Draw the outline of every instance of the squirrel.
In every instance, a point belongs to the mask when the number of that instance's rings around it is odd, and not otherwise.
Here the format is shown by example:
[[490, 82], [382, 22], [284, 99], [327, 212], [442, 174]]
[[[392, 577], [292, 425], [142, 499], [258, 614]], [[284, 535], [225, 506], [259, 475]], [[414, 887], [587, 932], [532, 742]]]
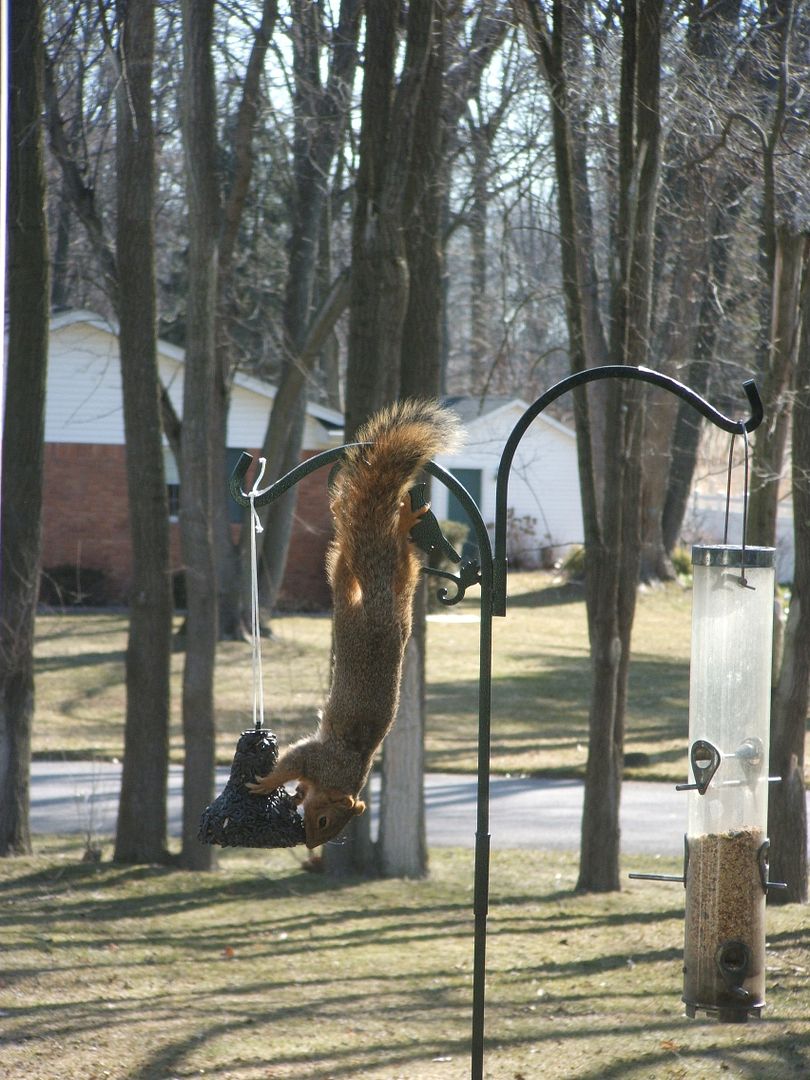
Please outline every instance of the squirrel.
[[303, 807], [307, 848], [312, 849], [335, 837], [352, 818], [367, 809], [359, 795], [369, 775], [374, 757], [396, 718], [405, 645], [411, 635], [412, 603], [421, 566], [408, 534], [429, 509], [429, 504], [413, 511], [407, 493], [422, 467], [438, 452], [447, 452], [459, 444], [459, 421], [436, 401], [407, 399], [379, 412], [357, 431], [358, 445], [348, 447], [330, 497], [335, 534], [327, 554], [327, 571], [333, 598], [333, 666], [331, 686], [315, 732], [286, 748], [271, 772], [246, 787], [254, 794], [268, 794], [290, 781], [299, 780], [295, 798]]

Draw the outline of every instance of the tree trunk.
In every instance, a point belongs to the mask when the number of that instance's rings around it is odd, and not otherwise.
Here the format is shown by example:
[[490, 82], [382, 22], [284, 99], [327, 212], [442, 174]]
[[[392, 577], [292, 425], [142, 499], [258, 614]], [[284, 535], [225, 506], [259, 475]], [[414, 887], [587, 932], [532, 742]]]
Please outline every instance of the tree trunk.
[[[641, 438], [643, 427], [643, 394], [637, 385], [611, 382], [605, 393], [605, 454], [594, 453], [593, 407], [602, 399], [575, 393], [574, 402], [586, 548], [586, 600], [592, 657], [589, 741], [578, 888], [595, 892], [618, 889], [619, 823], [627, 675], [640, 555]], [[640, 0], [623, 5], [621, 78], [616, 157], [616, 207], [612, 218], [609, 359], [614, 363], [636, 366], [649, 362], [654, 251], [653, 244], [660, 166], [660, 129], [659, 108], [661, 0]], [[587, 126], [578, 122], [576, 95], [570, 87], [583, 51], [580, 5], [555, 5], [550, 28], [539, 6], [519, 2], [517, 10], [547, 81], [552, 108], [552, 125], [559, 208], [563, 280], [572, 368], [575, 372], [606, 358], [593, 271], [594, 249], [586, 164], [588, 159]], [[604, 480], [597, 485], [596, 459], [600, 460]]]
[[360, 154], [352, 235], [351, 313], [347, 370], [346, 431], [349, 437], [371, 411], [396, 398], [399, 391], [400, 354], [409, 287], [409, 274], [402, 226], [403, 203], [414, 136], [415, 120], [431, 39], [434, 0], [415, 0], [409, 7], [406, 51], [400, 83], [394, 88], [394, 70], [398, 37], [399, 3], [371, 5], [366, 14], [367, 53], [362, 95]]
[[[292, 192], [291, 229], [288, 247], [288, 268], [283, 311], [284, 351], [282, 362], [282, 381], [298, 361], [312, 312], [318, 262], [318, 250], [322, 219], [326, 209], [330, 170], [338, 134], [342, 129], [342, 116], [330, 117], [332, 131], [320, 115], [326, 95], [321, 88], [320, 61], [322, 30], [320, 9], [306, 0], [296, 0], [293, 4], [293, 67], [295, 83], [293, 154], [294, 183]], [[264, 560], [264, 603], [268, 611], [274, 608], [283, 578], [298, 492], [296, 485], [266, 509], [266, 529], [258, 540]], [[280, 456], [272, 461], [272, 469], [265, 477], [268, 484], [299, 464], [306, 419], [306, 380], [300, 377], [293, 399], [285, 407], [286, 434]], [[279, 417], [274, 406], [269, 421], [278, 423]], [[313, 367], [318, 357], [314, 354], [308, 367]]]
[[68, 277], [68, 265], [71, 231], [71, 205], [62, 181], [56, 214], [56, 238], [51, 266], [51, 307], [55, 312], [67, 307], [69, 300]]
[[42, 8], [39, 0], [16, 0], [9, 16], [9, 141], [8, 266], [8, 358], [2, 453], [2, 520], [0, 524], [0, 812], [0, 855], [23, 854], [31, 850], [29, 818], [29, 779], [34, 698], [33, 657], [34, 629], [39, 580], [45, 394], [48, 348], [48, 251], [42, 118], [43, 82]]
[[171, 636], [173, 606], [170, 583], [168, 506], [164, 470], [156, 341], [156, 290], [154, 232], [154, 198], [155, 176], [151, 83], [154, 43], [154, 0], [118, 0], [119, 52], [122, 75], [117, 98], [117, 236], [121, 367], [127, 459], [127, 480], [133, 568], [126, 670], [127, 696], [124, 757], [115, 849], [115, 860], [129, 862], [158, 862], [166, 858]]
[[212, 395], [216, 377], [217, 236], [221, 214], [217, 178], [216, 106], [212, 57], [213, 0], [183, 0], [183, 133], [189, 205], [189, 269], [187, 315], [188, 330], [184, 376], [180, 522], [187, 595], [186, 650], [182, 696], [183, 730], [185, 744], [182, 863], [187, 869], [206, 870], [216, 867], [214, 849], [197, 841], [199, 815], [213, 797], [215, 758], [214, 672], [217, 635], [217, 594], [213, 523], [212, 439], [215, 433]]
[[226, 462], [228, 416], [234, 360], [232, 354], [231, 340], [235, 335], [233, 305], [230, 301], [233, 286], [234, 264], [246, 204], [250, 194], [255, 156], [255, 134], [262, 102], [261, 78], [278, 15], [278, 0], [263, 0], [260, 21], [255, 31], [244, 73], [238, 107], [226, 126], [231, 135], [225, 158], [229, 166], [223, 189], [223, 203], [217, 238], [217, 313], [216, 322], [217, 376], [214, 391], [214, 425], [217, 431], [213, 444], [212, 473], [214, 484], [213, 509], [218, 591], [218, 633], [222, 640], [238, 640], [246, 637], [250, 610], [244, 611], [241, 606], [239, 549], [232, 536]]
[[[329, 182], [334, 160], [346, 130], [356, 65], [361, 3], [357, 0], [342, 0], [325, 87], [321, 85], [322, 13], [316, 5], [297, 0], [294, 11], [295, 134], [293, 144], [295, 182], [291, 210], [292, 227], [288, 246], [289, 262], [283, 313], [285, 351], [278, 390], [269, 419], [263, 451], [266, 462], [265, 483], [272, 483], [300, 462], [306, 419], [307, 379], [348, 300], [348, 283], [341, 275], [315, 306], [317, 275], [329, 274], [318, 254], [328, 212]], [[275, 606], [285, 570], [297, 496], [297, 486], [259, 512], [265, 531], [257, 537], [258, 555], [268, 571], [263, 579], [263, 606], [270, 612]], [[249, 540], [243, 533], [240, 553], [243, 570], [247, 564]], [[245, 611], [249, 578], [242, 581], [242, 604]]]
[[782, 782], [771, 786], [769, 804], [769, 830], [771, 841], [771, 878], [788, 883], [788, 889], [769, 891], [769, 903], [806, 902], [808, 895], [807, 870], [807, 820], [804, 776], [806, 719], [808, 711], [810, 680], [810, 263], [806, 259], [803, 276], [801, 314], [801, 334], [795, 382], [796, 391], [793, 410], [792, 463], [795, 565], [790, 607], [784, 641], [781, 670], [772, 704], [770, 768], [771, 775], [782, 776]]
[[476, 125], [470, 124], [470, 134], [472, 153], [472, 199], [469, 213], [471, 257], [470, 286], [470, 345], [469, 349], [470, 379], [469, 391], [474, 394], [481, 394], [490, 360], [489, 327], [489, 315], [487, 291], [487, 261], [488, 173], [491, 144], [485, 124]]
[[773, 299], [767, 366], [762, 387], [762, 396], [766, 412], [766, 421], [758, 428], [752, 459], [752, 479], [748, 523], [748, 543], [772, 546], [775, 540], [780, 481], [782, 476], [792, 400], [791, 386], [799, 337], [799, 322], [801, 275], [807, 240], [803, 234], [797, 234], [782, 226], [777, 229], [770, 291]]
[[[439, 394], [441, 358], [441, 315], [443, 266], [441, 232], [444, 191], [442, 186], [443, 106], [445, 9], [437, 4], [430, 34], [430, 53], [416, 115], [415, 132], [404, 210], [406, 252], [410, 282], [402, 339], [400, 369], [400, 393], [402, 397], [435, 397]], [[407, 647], [398, 718], [383, 751], [379, 860], [382, 873], [387, 876], [425, 877], [428, 871], [424, 800], [424, 741], [426, 722], [426, 694], [425, 677], [427, 596], [424, 585], [417, 591], [413, 615], [413, 636]]]
[[577, 889], [598, 892], [619, 890], [620, 839], [619, 816], [623, 766], [625, 714], [631, 639], [640, 560], [640, 446], [643, 415], [643, 394], [637, 386], [612, 385], [607, 433], [604, 515], [601, 539], [586, 548], [586, 593], [591, 651], [591, 689], [588, 754], [581, 831], [580, 865]]
[[[263, 610], [270, 614], [275, 608], [282, 585], [288, 557], [298, 490], [296, 485], [270, 506], [264, 533], [257, 537], [262, 551], [261, 564], [264, 572], [261, 578], [261, 602]], [[299, 464], [306, 422], [307, 402], [305, 387], [301, 386], [288, 416], [288, 436], [280, 464], [272, 475], [275, 479], [284, 475]]]
[[396, 722], [386, 739], [383, 752], [379, 833], [379, 862], [382, 875], [386, 877], [422, 878], [427, 875], [428, 860], [424, 804], [424, 637], [416, 627], [424, 627], [424, 601], [413, 627], [419, 636], [411, 636], [405, 651], [400, 701]]
[[[356, 207], [353, 221], [349, 345], [346, 390], [346, 440], [350, 441], [361, 422], [400, 393], [404, 328], [408, 303], [410, 279], [404, 231], [406, 206], [413, 205], [406, 193], [412, 181], [412, 153], [426, 71], [434, 41], [434, 0], [417, 0], [409, 5], [406, 49], [400, 81], [394, 84], [399, 4], [380, 4], [367, 7], [366, 50]], [[355, 819], [348, 831], [348, 843], [342, 847], [326, 846], [325, 867], [330, 874], [344, 874], [350, 861], [354, 869], [369, 873], [376, 869], [368, 831], [370, 824], [367, 814]]]
[[675, 572], [665, 548], [662, 527], [668, 477], [671, 463], [670, 449], [678, 402], [674, 396], [657, 394], [653, 388], [647, 391], [645, 409], [648, 415], [644, 449], [642, 483], [640, 496], [641, 506], [641, 550], [640, 578], [642, 582], [651, 583], [674, 580]]

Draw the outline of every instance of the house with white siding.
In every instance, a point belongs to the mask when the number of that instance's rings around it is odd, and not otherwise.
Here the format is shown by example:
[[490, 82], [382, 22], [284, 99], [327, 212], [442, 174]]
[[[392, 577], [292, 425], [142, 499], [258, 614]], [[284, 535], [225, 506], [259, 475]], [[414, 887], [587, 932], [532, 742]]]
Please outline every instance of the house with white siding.
[[[527, 429], [516, 451], [509, 478], [507, 505], [511, 514], [506, 545], [510, 566], [517, 568], [550, 565], [584, 540], [575, 430], [542, 412]], [[496, 481], [501, 454], [512, 431], [528, 407], [528, 403], [515, 398], [491, 397], [482, 403], [476, 398], [451, 398], [444, 401], [461, 417], [466, 434], [463, 448], [452, 456], [437, 455], [436, 462], [454, 474], [474, 498], [491, 533], [495, 515]], [[441, 484], [434, 481], [431, 491], [432, 508], [439, 519], [466, 520], [466, 515], [453, 495]]]
[[[87, 311], [68, 311], [51, 319], [46, 400], [43, 529], [43, 569], [47, 593], [48, 576], [61, 581], [79, 580], [83, 571], [93, 571], [101, 600], [125, 603], [130, 579], [130, 551], [125, 462], [123, 403], [117, 326]], [[285, 584], [285, 602], [295, 606], [324, 607], [330, 599], [322, 563], [331, 534], [325, 470], [320, 470], [300, 484], [296, 518]], [[261, 447], [276, 388], [248, 375], [237, 373], [233, 383], [227, 430], [229, 469], [244, 448], [256, 456]], [[308, 406], [302, 457], [341, 444], [343, 415], [314, 403]], [[182, 415], [184, 350], [164, 341], [157, 342], [160, 377], [178, 414]], [[175, 509], [179, 476], [173, 455], [166, 444], [166, 476]], [[177, 523], [172, 526], [173, 570], [182, 570]], [[234, 523], [241, 519], [241, 510], [234, 504]]]
[[[131, 573], [122, 389], [117, 327], [94, 313], [70, 310], [52, 318], [46, 403], [43, 527], [43, 595], [58, 603], [59, 589], [89, 577], [96, 581], [97, 602], [126, 603]], [[509, 484], [508, 502], [511, 512], [508, 554], [512, 567], [546, 565], [583, 539], [574, 430], [543, 414], [528, 429], [516, 453]], [[466, 432], [465, 445], [455, 456], [438, 456], [437, 462], [454, 473], [475, 499], [490, 530], [494, 519], [497, 466], [506, 440], [528, 405], [521, 400], [491, 397], [481, 407], [477, 399], [451, 398], [445, 402], [460, 415]], [[296, 516], [281, 601], [286, 607], [324, 609], [330, 601], [323, 563], [331, 532], [327, 487], [328, 469], [321, 469], [299, 482]], [[234, 378], [227, 429], [228, 472], [243, 449], [258, 456], [275, 393], [274, 386], [239, 372]], [[302, 458], [343, 443], [343, 416], [318, 404], [308, 404]], [[178, 414], [182, 414], [184, 350], [164, 341], [157, 342], [160, 377]], [[439, 519], [465, 520], [464, 512], [443, 484], [432, 482], [432, 507]], [[172, 510], [176, 512], [179, 478], [173, 455], [165, 445], [166, 476]], [[178, 524], [172, 523], [172, 570], [182, 571]], [[242, 511], [233, 504], [233, 527], [237, 530]]]

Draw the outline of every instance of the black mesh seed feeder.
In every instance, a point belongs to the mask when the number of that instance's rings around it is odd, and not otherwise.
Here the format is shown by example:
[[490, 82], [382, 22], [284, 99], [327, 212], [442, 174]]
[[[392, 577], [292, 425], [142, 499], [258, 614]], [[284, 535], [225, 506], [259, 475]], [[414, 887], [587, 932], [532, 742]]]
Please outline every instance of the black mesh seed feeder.
[[229, 778], [222, 792], [202, 813], [198, 837], [201, 842], [225, 847], [284, 848], [305, 843], [304, 824], [293, 798], [284, 788], [279, 788], [268, 796], [253, 795], [246, 788], [246, 783], [273, 770], [278, 756], [278, 739], [272, 732], [260, 727], [240, 733]]

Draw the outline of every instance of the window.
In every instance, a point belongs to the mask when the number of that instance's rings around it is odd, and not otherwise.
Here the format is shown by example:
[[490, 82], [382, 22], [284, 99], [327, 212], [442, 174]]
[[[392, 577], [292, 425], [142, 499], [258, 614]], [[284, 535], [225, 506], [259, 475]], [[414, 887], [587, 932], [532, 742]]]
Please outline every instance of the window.
[[[164, 447], [164, 465], [170, 521], [177, 521], [180, 513], [180, 483], [179, 472], [175, 458], [169, 447]], [[241, 450], [228, 448], [226, 451], [225, 474], [224, 480], [226, 487], [232, 471], [241, 454]], [[243, 510], [228, 494], [227, 507], [228, 519], [231, 524], [240, 524], [243, 519]]]

